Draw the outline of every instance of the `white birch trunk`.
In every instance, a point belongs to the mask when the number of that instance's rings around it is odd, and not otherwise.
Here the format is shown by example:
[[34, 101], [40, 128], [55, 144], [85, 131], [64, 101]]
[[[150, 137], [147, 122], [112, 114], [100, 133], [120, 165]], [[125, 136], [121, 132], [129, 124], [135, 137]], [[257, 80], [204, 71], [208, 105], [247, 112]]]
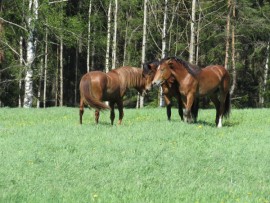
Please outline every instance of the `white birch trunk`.
[[232, 34], [231, 36], [232, 40], [231, 44], [232, 52], [231, 61], [232, 59], [232, 85], [230, 91], [230, 93], [232, 96], [236, 87], [236, 75], [235, 58], [235, 2], [233, 2], [233, 15], [232, 30]]
[[106, 73], [109, 72], [109, 68], [110, 52], [111, 36], [111, 2], [110, 0], [108, 11], [107, 29], [107, 41], [106, 56], [105, 67], [105, 71]]
[[[167, 26], [167, 16], [168, 4], [168, 0], [165, 0], [164, 17], [163, 21], [162, 38], [162, 58], [164, 58], [165, 57], [167, 53], [166, 52], [166, 44], [167, 32], [166, 34]], [[160, 107], [164, 107], [165, 106], [165, 102], [163, 92], [161, 87], [160, 86], [159, 97], [159, 105]]]
[[200, 6], [199, 4], [199, 9], [200, 11], [198, 19], [197, 27], [196, 38], [196, 55], [195, 64], [198, 65], [199, 61], [199, 56], [200, 40], [200, 29], [201, 19], [202, 11]]
[[[21, 72], [20, 70], [19, 83], [19, 94], [18, 103], [18, 107], [21, 108], [22, 106], [21, 94], [22, 84], [22, 77]], [[20, 66], [22, 69], [23, 65], [23, 44], [22, 46], [23, 42], [23, 38], [21, 35], [20, 40]]]
[[228, 68], [229, 54], [229, 50], [230, 42], [229, 44], [230, 32], [230, 23], [231, 7], [231, 0], [228, 0], [228, 6], [229, 10], [227, 16], [226, 32], [226, 42], [225, 59], [224, 66], [227, 71]]
[[270, 54], [269, 56], [270, 44], [269, 40], [267, 44], [266, 57], [266, 62], [264, 68], [263, 81], [261, 86], [262, 86], [260, 95], [259, 99], [259, 103], [261, 107], [264, 107], [265, 99], [264, 95], [265, 95], [267, 84], [268, 77], [269, 65], [269, 60]]
[[60, 51], [59, 55], [60, 54], [59, 58], [60, 64], [60, 73], [59, 77], [60, 81], [59, 80], [60, 84], [60, 95], [59, 106], [61, 106], [62, 108], [63, 104], [63, 38], [61, 34], [60, 39]]
[[[27, 71], [26, 69], [25, 83], [25, 87], [24, 104], [24, 108], [30, 108], [32, 107], [33, 99], [33, 69], [32, 71], [33, 62], [35, 58], [35, 38], [34, 34], [35, 26], [35, 21], [37, 21], [38, 17], [38, 0], [29, 0], [29, 8], [30, 14], [28, 17], [28, 20], [29, 34], [27, 42], [27, 58], [26, 65]], [[31, 15], [32, 13], [33, 15], [32, 17]]]
[[39, 83], [37, 97], [37, 106], [35, 107], [40, 108], [41, 93], [41, 87], [42, 83], [43, 73], [44, 68], [43, 59], [41, 59], [40, 66], [39, 79]]
[[[142, 50], [141, 67], [142, 69], [143, 67], [143, 65], [145, 61], [146, 45], [147, 29], [147, 6], [148, 0], [144, 0], [144, 14], [143, 29], [143, 33]], [[139, 99], [137, 99], [137, 108], [142, 108], [144, 105], [144, 97], [142, 95], [138, 94]]]
[[46, 99], [47, 85], [47, 76], [48, 60], [48, 30], [46, 26], [45, 31], [45, 50], [44, 65], [44, 83], [43, 87], [44, 85], [43, 89], [44, 87], [43, 92], [43, 108], [47, 107], [46, 106], [46, 102], [47, 98]]
[[59, 46], [57, 46], [57, 57], [56, 62], [57, 60], [57, 65], [55, 79], [55, 106], [58, 106], [59, 94], [59, 64], [58, 62], [60, 57], [59, 56]]
[[91, 20], [90, 20], [92, 8], [92, 0], [90, 0], [89, 4], [88, 19], [88, 30], [87, 45], [87, 72], [89, 72], [91, 68], [90, 67], [90, 42], [91, 38], [90, 40], [91, 25]]
[[118, 7], [118, 0], [115, 0], [115, 4], [114, 19], [114, 30], [113, 43], [112, 58], [112, 69], [115, 69], [116, 67], [116, 62], [117, 58], [116, 60], [117, 44], [117, 23]]
[[[76, 106], [77, 102], [77, 88], [78, 78], [77, 80], [78, 76], [78, 72], [79, 60], [79, 51], [78, 49], [80, 48], [76, 48], [76, 57], [75, 72], [75, 79], [74, 92], [74, 96], [75, 94], [74, 99], [74, 103]], [[78, 46], [80, 46], [79, 44]]]
[[196, 18], [195, 20], [196, 6], [196, 0], [192, 0], [192, 10], [191, 21], [190, 28], [191, 30], [190, 37], [189, 54], [189, 62], [193, 64], [194, 62], [194, 58], [195, 42], [195, 31], [194, 26], [195, 22]]

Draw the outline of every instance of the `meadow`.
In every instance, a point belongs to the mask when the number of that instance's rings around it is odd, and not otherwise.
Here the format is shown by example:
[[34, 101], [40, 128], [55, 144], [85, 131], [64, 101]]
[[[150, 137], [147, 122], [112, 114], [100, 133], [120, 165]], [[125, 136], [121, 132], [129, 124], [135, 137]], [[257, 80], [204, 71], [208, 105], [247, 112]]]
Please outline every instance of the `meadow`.
[[125, 114], [122, 126], [116, 125], [110, 126], [109, 111], [102, 112], [98, 126], [94, 122], [94, 111], [86, 109], [83, 118], [83, 125], [79, 125], [79, 108], [61, 108], [33, 109], [0, 108], [0, 202], [120, 202], [136, 203], [151, 202], [206, 202], [260, 202], [265, 203], [270, 202], [270, 109], [232, 109], [232, 113], [229, 119], [225, 120], [223, 128], [217, 129], [214, 124], [215, 110], [199, 110], [198, 123], [194, 124], [187, 124], [180, 121], [175, 108], [172, 112], [172, 121], [167, 121], [166, 110], [161, 108], [125, 109]]

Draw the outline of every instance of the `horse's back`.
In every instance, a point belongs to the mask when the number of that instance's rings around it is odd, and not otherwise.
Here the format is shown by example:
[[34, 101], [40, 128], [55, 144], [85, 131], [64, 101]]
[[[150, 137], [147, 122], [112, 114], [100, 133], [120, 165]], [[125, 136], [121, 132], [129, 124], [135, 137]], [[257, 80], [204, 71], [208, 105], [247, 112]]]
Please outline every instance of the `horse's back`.
[[222, 86], [224, 81], [229, 81], [230, 79], [230, 77], [228, 71], [223, 67], [225, 66], [217, 65], [210, 65], [202, 69], [201, 73], [200, 71], [199, 82], [199, 94], [203, 96], [204, 95], [208, 94], [215, 91], [217, 89]]

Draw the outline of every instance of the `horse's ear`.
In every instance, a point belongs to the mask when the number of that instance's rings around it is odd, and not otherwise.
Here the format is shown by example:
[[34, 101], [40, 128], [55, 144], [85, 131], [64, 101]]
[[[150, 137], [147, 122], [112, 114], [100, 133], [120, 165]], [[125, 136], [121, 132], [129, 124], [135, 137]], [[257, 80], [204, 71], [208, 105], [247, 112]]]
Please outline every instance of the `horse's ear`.
[[152, 63], [148, 65], [150, 70], [154, 72], [156, 71], [158, 66], [154, 63]]
[[173, 61], [174, 60], [170, 59], [166, 62], [170, 68], [173, 69]]

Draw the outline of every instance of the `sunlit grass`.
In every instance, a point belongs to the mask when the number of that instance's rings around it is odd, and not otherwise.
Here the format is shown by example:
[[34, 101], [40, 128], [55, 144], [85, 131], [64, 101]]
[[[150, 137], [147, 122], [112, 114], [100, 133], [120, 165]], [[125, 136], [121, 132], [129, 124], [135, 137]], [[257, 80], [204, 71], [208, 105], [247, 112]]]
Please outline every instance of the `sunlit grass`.
[[125, 114], [122, 125], [110, 126], [109, 112], [102, 112], [99, 126], [94, 123], [94, 112], [86, 109], [83, 119], [83, 126], [79, 125], [79, 113], [77, 108], [19, 109], [0, 108], [0, 202], [270, 202], [270, 109], [255, 109], [233, 110], [230, 119], [226, 120], [222, 129], [217, 129], [214, 124], [215, 110], [200, 110], [197, 124], [187, 124], [180, 121], [176, 109], [173, 109], [171, 122], [167, 122], [165, 109], [125, 109]]

